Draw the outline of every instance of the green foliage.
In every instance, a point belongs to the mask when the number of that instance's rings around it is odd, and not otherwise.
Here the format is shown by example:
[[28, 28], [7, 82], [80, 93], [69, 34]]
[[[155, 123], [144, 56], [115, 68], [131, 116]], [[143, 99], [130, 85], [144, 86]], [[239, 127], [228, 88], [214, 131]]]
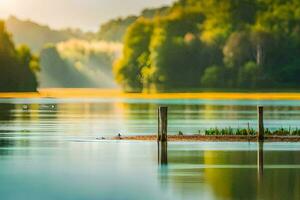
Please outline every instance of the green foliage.
[[224, 129], [214, 128], [205, 130], [205, 135], [256, 135], [256, 131], [253, 129], [239, 129], [241, 128], [234, 129], [230, 127], [228, 128], [222, 128]]
[[[135, 20], [126, 33], [123, 56], [117, 63], [115, 67], [115, 74], [118, 82], [125, 90], [153, 92], [160, 91], [184, 91], [209, 88], [214, 89], [271, 89], [286, 88], [299, 89], [299, 79], [297, 75], [300, 71], [300, 3], [296, 0], [180, 0], [164, 10], [164, 14], [148, 19], [146, 24], [140, 19]], [[142, 30], [151, 26], [151, 31]]]
[[[213, 128], [205, 130], [204, 133], [206, 135], [212, 135], [210, 136], [216, 135], [214, 136], [223, 135], [237, 135], [241, 136], [244, 135], [253, 136], [257, 135], [257, 131], [251, 128], [247, 129], [241, 128], [234, 129], [229, 127], [230, 128], [221, 128], [223, 129], [217, 128]], [[300, 130], [298, 129], [294, 129], [292, 130], [291, 128], [287, 129], [282, 128], [275, 130], [271, 131], [270, 129], [265, 129], [264, 135], [269, 136], [300, 136]]]
[[218, 87], [222, 88], [222, 85], [224, 85], [224, 81], [222, 75], [223, 77], [223, 70], [221, 67], [217, 66], [210, 66], [212, 67], [207, 67], [204, 72], [201, 78], [201, 86], [207, 88], [213, 88], [217, 86]]
[[251, 42], [251, 38], [247, 32], [233, 32], [229, 37], [225, 44], [225, 45], [223, 49], [224, 59], [224, 63], [225, 63], [227, 67], [237, 68], [244, 64], [246, 62], [250, 60], [255, 60], [255, 51], [252, 43]]
[[19, 48], [15, 48], [14, 43], [12, 42], [10, 34], [6, 30], [4, 22], [0, 21], [0, 68], [1, 72], [0, 79], [1, 79], [0, 86], [0, 92], [16, 92], [35, 91], [38, 85], [35, 74], [39, 69], [38, 58], [31, 53], [29, 48], [25, 46], [20, 46]]
[[[198, 27], [193, 21], [197, 20], [200, 21], [204, 18], [196, 12], [186, 12], [183, 10], [176, 10], [171, 16], [156, 22], [159, 26], [154, 29], [150, 45], [150, 67], [152, 72], [151, 76], [147, 76], [148, 80], [151, 84], [149, 85], [143, 85], [145, 90], [171, 90], [178, 87], [182, 89], [198, 86], [198, 74], [204, 70], [200, 67], [205, 65], [202, 60], [199, 59], [199, 55], [204, 54], [202, 50], [203, 43], [199, 39], [196, 34]], [[186, 60], [189, 60], [189, 66], [186, 65]], [[181, 74], [187, 74], [184, 76]], [[152, 86], [156, 84], [156, 87]]]
[[250, 61], [246, 63], [245, 62], [244, 66], [239, 69], [238, 77], [238, 81], [237, 85], [244, 88], [250, 88], [254, 89], [259, 83], [258, 82], [258, 76], [260, 75], [260, 71], [259, 66], [255, 63], [256, 62]]
[[152, 34], [153, 28], [153, 24], [148, 20], [144, 18], [141, 18], [129, 27], [125, 40], [126, 45], [124, 48], [123, 53], [123, 57], [119, 59], [116, 63], [114, 70], [117, 82], [123, 86], [126, 91], [142, 91], [142, 69], [148, 67], [148, 60], [150, 52], [149, 48], [150, 40]]

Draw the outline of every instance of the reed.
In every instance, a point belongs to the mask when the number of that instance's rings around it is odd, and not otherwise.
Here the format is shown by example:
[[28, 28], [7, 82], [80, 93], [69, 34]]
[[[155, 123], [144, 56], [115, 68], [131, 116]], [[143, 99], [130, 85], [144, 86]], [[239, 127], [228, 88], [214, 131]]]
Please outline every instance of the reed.
[[[214, 127], [216, 128], [206, 129], [204, 132], [205, 135], [232, 135], [247, 136], [245, 135], [253, 136], [257, 135], [257, 131], [252, 128], [230, 128], [232, 127], [224, 128], [220, 128]], [[300, 136], [300, 129], [296, 128], [296, 129], [287, 128], [289, 129], [282, 128], [274, 130], [271, 130], [267, 128], [265, 129], [264, 130], [264, 135], [268, 136]]]

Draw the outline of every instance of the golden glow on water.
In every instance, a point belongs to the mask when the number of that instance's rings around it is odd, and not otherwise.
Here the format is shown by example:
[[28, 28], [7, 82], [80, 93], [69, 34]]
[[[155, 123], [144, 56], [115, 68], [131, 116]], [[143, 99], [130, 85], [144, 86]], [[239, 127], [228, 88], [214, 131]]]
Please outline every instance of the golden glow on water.
[[300, 100], [300, 92], [242, 92], [212, 92], [190, 93], [159, 93], [155, 94], [137, 93], [125, 93], [120, 90], [116, 89], [68, 89], [54, 88], [52, 89], [40, 89], [39, 92], [5, 93], [0, 93], [0, 98], [124, 98], [155, 99], [232, 99], [239, 100], [243, 99], [258, 100], [270, 100], [274, 99], [287, 100]]

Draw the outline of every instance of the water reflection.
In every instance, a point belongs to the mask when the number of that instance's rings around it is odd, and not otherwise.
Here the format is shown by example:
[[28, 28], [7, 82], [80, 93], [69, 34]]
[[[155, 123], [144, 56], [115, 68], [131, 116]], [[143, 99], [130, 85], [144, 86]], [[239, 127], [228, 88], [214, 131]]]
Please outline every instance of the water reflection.
[[[257, 144], [257, 151], [253, 149], [233, 151], [207, 150], [181, 150], [171, 147], [168, 152], [168, 170], [166, 173], [166, 168], [162, 168], [160, 179], [166, 186], [166, 184], [181, 195], [187, 198], [189, 194], [203, 196], [210, 196], [210, 199], [255, 199], [258, 197], [261, 199], [299, 199], [300, 195], [300, 166], [300, 160], [298, 155], [299, 151], [276, 151], [264, 150], [264, 144]], [[254, 144], [250, 144], [252, 147]]]
[[13, 116], [11, 112], [14, 109], [15, 105], [13, 104], [8, 104], [4, 103], [6, 104], [0, 104], [0, 121], [5, 121], [14, 119], [13, 118]]
[[[214, 104], [208, 101], [200, 104], [191, 104], [187, 101], [176, 104], [169, 104], [169, 133], [176, 134], [180, 131], [186, 134], [195, 134], [202, 130], [209, 128], [216, 127], [222, 128], [223, 127], [244, 128], [251, 127], [256, 128], [257, 124], [256, 106], [251, 104], [240, 104], [237, 102], [226, 101], [228, 104]], [[124, 115], [122, 117], [125, 122], [133, 122], [128, 127], [128, 132], [133, 132], [156, 133], [156, 110], [160, 104], [147, 103], [143, 104], [139, 103], [119, 103]], [[284, 101], [282, 101], [283, 104], [279, 106], [273, 106], [271, 105], [265, 108], [265, 125], [270, 129], [274, 129], [283, 127], [288, 128], [295, 128], [299, 127], [300, 121], [300, 106], [290, 106], [290, 104], [284, 105]], [[143, 123], [138, 125], [137, 122]], [[139, 128], [136, 126], [141, 125]]]
[[157, 142], [158, 148], [158, 163], [159, 165], [164, 166], [168, 164], [168, 146], [167, 142]]
[[[185, 143], [152, 144], [148, 146], [144, 144], [138, 146], [134, 143], [105, 143], [105, 141], [94, 141], [95, 137], [108, 136], [115, 136], [118, 132], [123, 135], [152, 134], [157, 132], [157, 111], [158, 103], [130, 102], [117, 101], [76, 103], [72, 102], [53, 102], [48, 99], [49, 103], [30, 102], [25, 103], [29, 107], [24, 108], [24, 103], [0, 103], [0, 172], [1, 177], [10, 177], [4, 180], [16, 180], [9, 185], [21, 187], [28, 184], [19, 184], [17, 175], [11, 179], [10, 168], [19, 166], [17, 173], [27, 175], [27, 181], [43, 181], [44, 185], [57, 186], [63, 188], [55, 178], [69, 180], [60, 170], [64, 170], [75, 173], [72, 178], [84, 179], [89, 178], [79, 188], [86, 184], [85, 190], [96, 187], [94, 194], [100, 194], [98, 185], [89, 182], [105, 183], [101, 186], [119, 184], [121, 179], [103, 179], [104, 173], [124, 175], [128, 174], [132, 175], [127, 180], [139, 174], [143, 177], [148, 174], [145, 178], [137, 182], [129, 180], [137, 185], [149, 181], [150, 189], [142, 195], [173, 193], [174, 197], [165, 199], [254, 199], [258, 197], [262, 199], [300, 199], [300, 166], [299, 147], [278, 150], [270, 148], [273, 144], [257, 145], [253, 143]], [[239, 127], [246, 126], [249, 121], [251, 126], [256, 127], [256, 104], [250, 102], [246, 103], [230, 102], [220, 104], [212, 102], [202, 102], [194, 103], [178, 101], [169, 106], [169, 132], [176, 135], [181, 130], [184, 134], [191, 133], [198, 133], [199, 129], [215, 127]], [[300, 123], [300, 105], [292, 106], [282, 101], [280, 106], [272, 106], [265, 109], [266, 126], [271, 128], [285, 126], [297, 127]], [[34, 164], [35, 170], [42, 170], [46, 175], [49, 168], [57, 172], [52, 174], [56, 181], [48, 182], [49, 176], [44, 180], [40, 179], [40, 174], [36, 174], [37, 180], [32, 180], [31, 173], [36, 173], [31, 168], [21, 169], [27, 161]], [[124, 187], [124, 191], [136, 192]], [[82, 172], [91, 172], [90, 176]], [[157, 174], [157, 161], [159, 165]], [[71, 191], [82, 191], [79, 189]]]
[[[14, 131], [27, 130], [33, 133], [41, 133], [45, 132], [71, 136], [104, 137], [114, 136], [118, 133], [125, 135], [136, 135], [155, 134], [157, 131], [157, 109], [160, 104], [155, 102], [145, 103], [142, 101], [137, 100], [131, 103], [122, 101], [88, 102], [79, 103], [73, 102], [68, 103], [55, 100], [47, 100], [47, 103], [27, 102], [15, 104], [11, 103], [7, 99], [7, 103], [0, 103], [0, 132], [7, 131]], [[218, 127], [247, 128], [249, 126], [255, 128], [257, 123], [256, 116], [256, 106], [249, 102], [249, 104], [240, 104], [239, 101], [226, 101], [227, 103], [218, 104], [208, 101], [199, 102], [199, 104], [192, 104], [188, 101], [181, 101], [170, 103], [169, 108], [169, 125], [168, 130], [169, 134], [178, 134], [179, 131], [185, 134], [195, 134], [212, 127]], [[265, 126], [270, 129], [281, 128], [281, 127], [294, 129], [298, 127], [300, 123], [300, 106], [291, 106], [283, 100], [279, 106], [270, 106], [265, 108]]]
[[264, 142], [258, 142], [257, 157], [257, 161], [258, 177], [258, 181], [261, 182], [262, 182], [263, 178], [264, 168], [264, 149], [263, 151]]

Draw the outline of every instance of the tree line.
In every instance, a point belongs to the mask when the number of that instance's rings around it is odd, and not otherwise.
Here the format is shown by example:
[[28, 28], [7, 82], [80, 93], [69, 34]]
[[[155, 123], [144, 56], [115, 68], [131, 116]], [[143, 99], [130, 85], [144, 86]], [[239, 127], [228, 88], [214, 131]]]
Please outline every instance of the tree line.
[[36, 77], [35, 72], [39, 71], [39, 61], [37, 57], [33, 55], [28, 47], [23, 45], [16, 48], [11, 38], [11, 35], [7, 31], [4, 22], [0, 20], [0, 72], [1, 70], [0, 77], [0, 92], [19, 92], [36, 91], [37, 85], [38, 85]]
[[298, 76], [300, 72], [300, 1], [296, 0], [180, 0], [164, 10], [164, 15], [158, 14], [150, 18], [142, 16], [138, 17], [127, 29], [124, 40], [124, 47], [122, 57], [114, 64], [114, 73], [117, 81], [126, 91], [135, 92], [182, 91], [189, 91], [206, 89], [223, 90], [237, 90], [280, 89], [299, 89], [300, 83]]

